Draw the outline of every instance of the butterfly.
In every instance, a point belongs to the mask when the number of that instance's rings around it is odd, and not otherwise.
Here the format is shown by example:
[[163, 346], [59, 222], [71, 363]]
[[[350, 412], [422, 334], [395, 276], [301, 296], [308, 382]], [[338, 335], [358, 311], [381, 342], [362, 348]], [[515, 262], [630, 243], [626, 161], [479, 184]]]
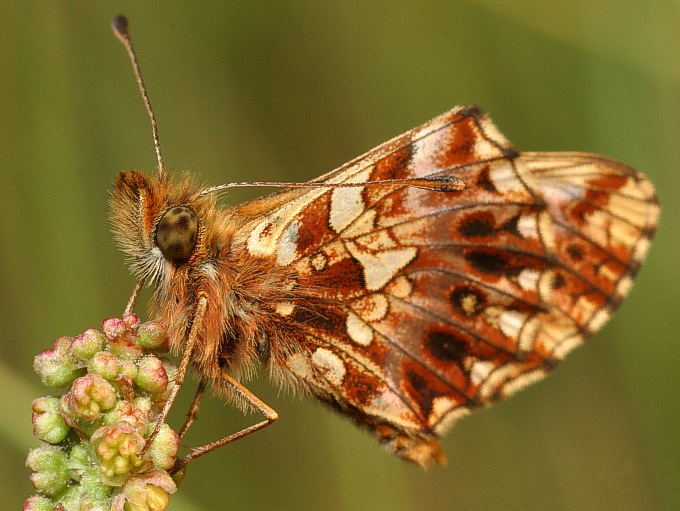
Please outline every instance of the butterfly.
[[[132, 273], [154, 287], [149, 313], [166, 324], [173, 353], [182, 354], [177, 391], [190, 364], [214, 390], [264, 414], [266, 420], [192, 452], [187, 460], [271, 424], [279, 416], [241, 383], [263, 365], [274, 383], [324, 402], [373, 435], [386, 450], [421, 465], [445, 462], [438, 439], [456, 420], [544, 377], [561, 359], [607, 322], [631, 287], [652, 239], [659, 211], [653, 186], [641, 173], [605, 157], [583, 153], [518, 152], [478, 107], [457, 107], [381, 145], [337, 169], [305, 184], [287, 186], [283, 191], [232, 207], [218, 207], [215, 196], [227, 186], [202, 187], [191, 176], [171, 177], [164, 170], [152, 111], [142, 88], [151, 117], [159, 160], [159, 175], [150, 176], [137, 171], [123, 171], [117, 179], [109, 206], [115, 239], [129, 258]], [[126, 25], [119, 18], [114, 30], [133, 55]]]

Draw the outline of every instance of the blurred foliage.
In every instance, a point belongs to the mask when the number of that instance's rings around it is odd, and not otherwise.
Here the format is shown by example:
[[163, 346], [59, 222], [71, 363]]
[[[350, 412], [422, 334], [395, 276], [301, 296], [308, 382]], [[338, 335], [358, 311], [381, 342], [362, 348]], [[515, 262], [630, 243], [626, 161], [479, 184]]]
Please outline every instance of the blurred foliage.
[[[388, 456], [348, 422], [311, 402], [278, 396], [262, 376], [251, 388], [279, 411], [282, 418], [275, 426], [195, 462], [170, 509], [479, 510], [641, 510], [680, 509], [680, 411], [676, 389], [680, 372], [679, 305], [680, 123], [680, 6], [677, 1], [531, 1], [317, 2], [23, 2], [9, 0], [0, 5], [0, 286], [1, 384], [0, 454], [4, 477], [0, 500], [13, 510], [32, 492], [23, 463], [31, 440], [30, 403], [40, 392], [31, 359], [60, 335], [73, 335], [121, 312], [134, 283], [111, 241], [106, 218], [107, 191], [120, 168], [154, 169], [155, 163], [149, 126], [126, 56], [107, 26], [120, 10], [129, 16], [143, 71], [158, 118], [166, 163], [173, 170], [191, 169], [210, 184], [257, 179], [305, 181], [457, 104], [479, 103], [520, 150], [587, 150], [608, 155], [645, 171], [656, 184], [662, 204], [662, 225], [633, 293], [610, 324], [545, 381], [492, 408], [460, 422], [443, 442], [450, 466], [425, 472]], [[255, 420], [212, 398], [188, 441], [199, 444]], [[232, 191], [225, 201], [232, 204], [257, 195], [256, 190]]]

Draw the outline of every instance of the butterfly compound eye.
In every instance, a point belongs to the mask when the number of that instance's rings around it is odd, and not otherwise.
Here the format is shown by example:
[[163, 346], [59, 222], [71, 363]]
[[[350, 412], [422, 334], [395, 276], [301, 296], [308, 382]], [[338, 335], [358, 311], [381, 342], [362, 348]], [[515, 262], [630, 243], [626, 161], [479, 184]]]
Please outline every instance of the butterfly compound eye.
[[166, 211], [161, 218], [156, 228], [156, 244], [166, 259], [172, 262], [178, 262], [188, 259], [196, 244], [198, 233], [198, 219], [196, 214], [191, 208], [184, 206], [177, 206]]

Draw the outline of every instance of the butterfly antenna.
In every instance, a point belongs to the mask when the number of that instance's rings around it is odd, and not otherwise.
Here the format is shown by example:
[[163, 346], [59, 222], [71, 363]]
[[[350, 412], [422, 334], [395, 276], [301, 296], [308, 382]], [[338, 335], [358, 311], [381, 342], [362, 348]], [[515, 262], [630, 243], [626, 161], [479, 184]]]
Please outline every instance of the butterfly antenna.
[[154, 143], [158, 164], [158, 176], [161, 181], [165, 181], [167, 177], [161, 151], [157, 123], [147, 92], [130, 35], [128, 21], [125, 16], [119, 15], [114, 18], [111, 24], [112, 30], [116, 36], [124, 45], [130, 59], [133, 69], [151, 124]]

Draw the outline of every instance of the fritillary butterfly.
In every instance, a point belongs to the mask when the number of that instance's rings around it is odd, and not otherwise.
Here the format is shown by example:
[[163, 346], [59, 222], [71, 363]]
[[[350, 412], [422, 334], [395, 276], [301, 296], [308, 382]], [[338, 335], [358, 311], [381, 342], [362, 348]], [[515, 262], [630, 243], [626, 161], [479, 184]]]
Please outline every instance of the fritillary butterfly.
[[[160, 172], [155, 178], [129, 170], [119, 174], [110, 203], [115, 239], [130, 258], [133, 274], [155, 286], [150, 313], [167, 325], [173, 352], [183, 355], [184, 372], [190, 362], [215, 389], [263, 412], [267, 420], [206, 447], [225, 444], [276, 420], [277, 414], [238, 382], [264, 364], [275, 383], [324, 401], [372, 433], [387, 450], [421, 465], [445, 462], [438, 439], [455, 420], [544, 377], [565, 355], [606, 323], [627, 293], [647, 251], [659, 212], [653, 186], [643, 175], [610, 159], [593, 154], [517, 152], [482, 111], [473, 107], [457, 107], [385, 143], [301, 188], [292, 188], [224, 210], [215, 205], [217, 188], [203, 188], [189, 178], [166, 177], [158, 149]], [[464, 184], [451, 189], [415, 185], [421, 179]], [[125, 24], [120, 18], [115, 31], [131, 51]]]

